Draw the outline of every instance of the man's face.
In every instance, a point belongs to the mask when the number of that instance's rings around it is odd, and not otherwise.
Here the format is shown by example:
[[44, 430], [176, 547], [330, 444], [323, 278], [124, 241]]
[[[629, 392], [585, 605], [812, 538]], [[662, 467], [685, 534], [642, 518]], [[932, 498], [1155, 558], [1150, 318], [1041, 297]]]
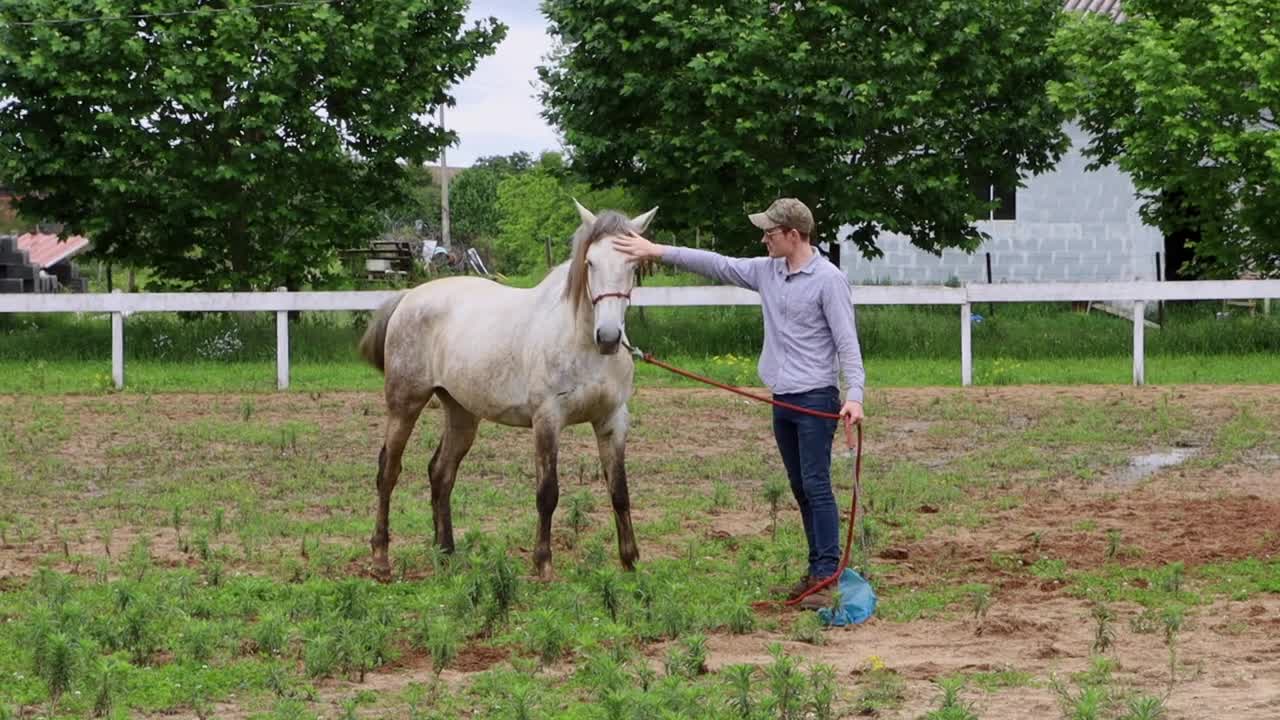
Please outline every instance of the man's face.
[[801, 241], [801, 236], [797, 231], [779, 226], [763, 232], [762, 240], [766, 246], [769, 256], [776, 258], [789, 256], [796, 248], [797, 243]]

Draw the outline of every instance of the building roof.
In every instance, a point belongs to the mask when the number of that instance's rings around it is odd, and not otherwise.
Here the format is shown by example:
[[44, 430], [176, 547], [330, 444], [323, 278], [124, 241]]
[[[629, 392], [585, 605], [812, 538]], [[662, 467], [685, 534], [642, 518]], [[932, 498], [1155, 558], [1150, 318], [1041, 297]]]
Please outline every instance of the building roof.
[[1121, 0], [1064, 0], [1064, 9], [1071, 11], [1105, 14], [1121, 22], [1127, 18], [1122, 10]]
[[50, 233], [27, 233], [18, 237], [17, 241], [18, 249], [27, 251], [30, 264], [39, 268], [46, 268], [68, 259], [84, 251], [89, 245], [89, 239], [78, 235], [70, 236], [64, 241], [59, 240], [58, 235]]

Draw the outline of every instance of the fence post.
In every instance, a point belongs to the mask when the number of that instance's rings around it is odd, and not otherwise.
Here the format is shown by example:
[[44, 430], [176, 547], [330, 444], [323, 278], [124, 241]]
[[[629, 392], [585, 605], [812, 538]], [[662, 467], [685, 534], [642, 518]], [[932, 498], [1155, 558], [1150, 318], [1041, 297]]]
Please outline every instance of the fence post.
[[972, 386], [972, 363], [971, 340], [971, 304], [966, 302], [961, 305], [961, 336], [962, 368], [962, 386]]
[[[288, 317], [289, 313], [287, 310], [276, 310], [277, 347], [277, 386], [279, 390], [286, 390], [289, 385], [289, 325]], [[288, 292], [287, 287], [278, 287], [277, 292]]]
[[[991, 258], [991, 253], [987, 252], [985, 255], [987, 284], [989, 285], [993, 283], [992, 267]], [[988, 303], [988, 315], [994, 317], [994, 306], [992, 303]]]
[[1145, 302], [1141, 300], [1136, 300], [1133, 307], [1133, 325], [1134, 329], [1133, 344], [1133, 382], [1136, 387], [1144, 384], [1144, 342], [1145, 320]]
[[[122, 311], [118, 309], [112, 312], [112, 375], [115, 387], [118, 391], [124, 388], [124, 320]], [[112, 290], [113, 295], [122, 295], [122, 290], [117, 288]]]
[[[1164, 281], [1160, 250], [1156, 252], [1156, 281], [1160, 283]], [[1157, 311], [1158, 315], [1157, 322], [1162, 328], [1164, 324], [1164, 300], [1158, 300]]]

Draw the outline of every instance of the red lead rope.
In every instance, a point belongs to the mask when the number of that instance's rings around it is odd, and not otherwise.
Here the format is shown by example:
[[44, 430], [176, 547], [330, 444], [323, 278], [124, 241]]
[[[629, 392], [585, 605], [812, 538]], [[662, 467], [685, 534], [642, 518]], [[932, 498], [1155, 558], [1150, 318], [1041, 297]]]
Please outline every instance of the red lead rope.
[[[857, 423], [857, 438], [855, 442], [852, 423], [846, 419], [844, 427], [847, 448], [851, 451], [856, 451], [853, 490], [846, 541], [840, 565], [834, 574], [811, 586], [798, 596], [784, 602], [788, 606], [794, 606], [807, 597], [837, 582], [849, 563], [852, 543], [859, 505], [863, 436], [862, 422]], [[637, 358], [678, 375], [752, 399], [801, 413], [823, 418], [839, 420], [841, 415], [813, 410], [745, 391], [697, 374], [676, 367], [659, 360], [649, 353], [640, 351], [624, 341], [624, 346]]]

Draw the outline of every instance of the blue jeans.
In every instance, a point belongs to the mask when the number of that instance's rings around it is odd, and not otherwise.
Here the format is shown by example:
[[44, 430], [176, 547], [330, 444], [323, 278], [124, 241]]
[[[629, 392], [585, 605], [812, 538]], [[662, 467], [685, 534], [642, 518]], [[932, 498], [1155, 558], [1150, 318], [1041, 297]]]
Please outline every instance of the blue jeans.
[[[773, 410], [774, 433], [794, 496], [799, 506], [809, 550], [809, 576], [822, 579], [835, 573], [840, 560], [839, 531], [840, 522], [831, 479], [831, 458], [832, 444], [838, 420], [822, 418], [775, 406]], [[794, 394], [774, 395], [775, 399], [801, 407], [835, 414], [840, 410], [839, 390], [833, 386]]]

